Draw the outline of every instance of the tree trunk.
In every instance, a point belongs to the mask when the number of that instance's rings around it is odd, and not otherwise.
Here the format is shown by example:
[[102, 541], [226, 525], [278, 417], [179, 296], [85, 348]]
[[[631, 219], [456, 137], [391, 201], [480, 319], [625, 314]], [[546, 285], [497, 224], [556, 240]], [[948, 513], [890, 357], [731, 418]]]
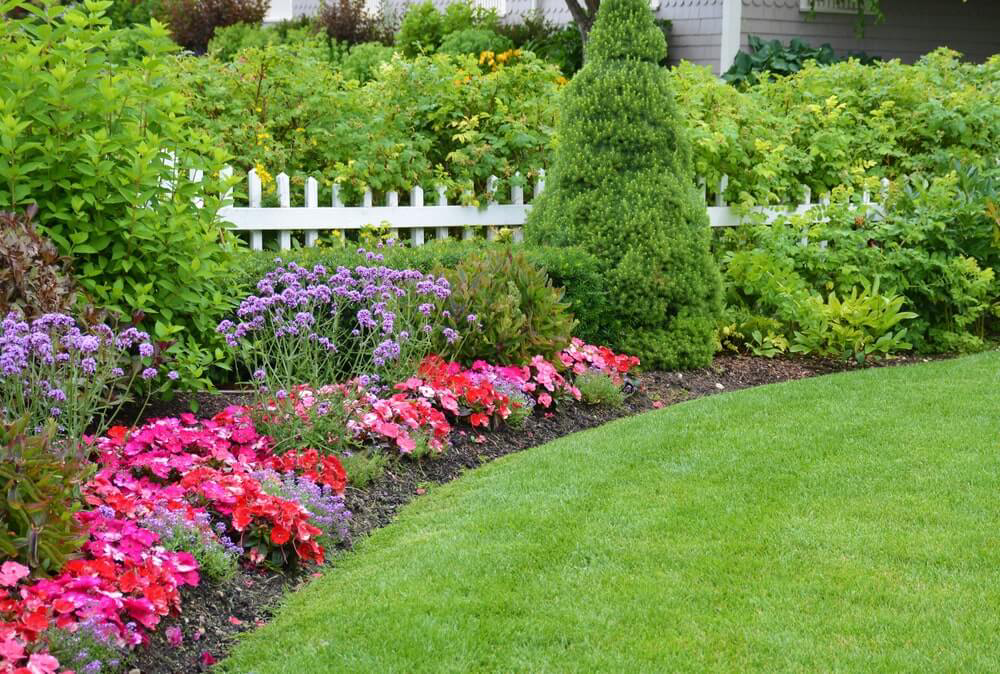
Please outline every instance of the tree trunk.
[[582, 5], [579, 0], [566, 0], [566, 3], [572, 17], [580, 32], [584, 50], [584, 61], [586, 61], [586, 49], [589, 33], [593, 25], [598, 10], [600, 5], [600, 0], [584, 0]]

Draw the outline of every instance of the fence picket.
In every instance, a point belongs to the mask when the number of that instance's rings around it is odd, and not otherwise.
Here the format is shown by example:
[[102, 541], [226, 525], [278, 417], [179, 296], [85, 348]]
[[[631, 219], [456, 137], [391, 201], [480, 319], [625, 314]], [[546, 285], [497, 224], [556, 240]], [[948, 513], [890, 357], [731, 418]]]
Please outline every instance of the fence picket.
[[[438, 198], [437, 201], [437, 206], [442, 207], [448, 206], [448, 202], [447, 198], [446, 189], [444, 186], [437, 186], [436, 190]], [[449, 234], [448, 227], [442, 226], [437, 226], [435, 235], [438, 240], [447, 239]]]
[[[414, 186], [410, 192], [410, 203], [411, 207], [424, 207], [424, 194], [423, 189], [419, 186]], [[424, 228], [420, 227], [411, 229], [411, 245], [416, 246], [424, 245]]]
[[[311, 176], [307, 178], [305, 185], [305, 208], [318, 208], [318, 181]], [[319, 233], [317, 229], [308, 229], [305, 234], [305, 243], [307, 247], [314, 247], [318, 241]]]
[[[254, 209], [260, 209], [262, 197], [262, 186], [260, 178], [255, 169], [251, 169], [248, 173], [248, 192], [249, 208]], [[252, 250], [259, 251], [263, 249], [262, 240], [262, 231], [258, 229], [250, 229], [250, 244]]]
[[[279, 208], [290, 208], [290, 183], [289, 176], [283, 172], [275, 176], [276, 185], [279, 201]], [[289, 250], [291, 247], [291, 233], [288, 229], [279, 231], [279, 250]]]

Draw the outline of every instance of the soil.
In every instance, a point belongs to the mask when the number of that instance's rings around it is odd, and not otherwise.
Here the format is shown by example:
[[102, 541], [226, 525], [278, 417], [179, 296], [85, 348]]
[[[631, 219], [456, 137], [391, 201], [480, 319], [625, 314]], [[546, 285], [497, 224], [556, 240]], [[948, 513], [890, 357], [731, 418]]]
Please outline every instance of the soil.
[[[451, 449], [442, 456], [415, 462], [400, 461], [390, 464], [383, 475], [363, 489], [349, 487], [345, 495], [352, 517], [352, 539], [356, 541], [392, 520], [401, 507], [425, 491], [424, 485], [452, 481], [464, 472], [505, 455], [542, 444], [571, 433], [598, 426], [612, 420], [696, 398], [762, 385], [832, 373], [855, 368], [838, 362], [803, 359], [769, 359], [736, 355], [719, 355], [709, 367], [681, 372], [650, 372], [639, 374], [635, 393], [628, 397], [623, 408], [567, 402], [550, 412], [539, 410], [519, 428], [503, 427], [483, 433], [461, 429], [453, 431]], [[180, 616], [165, 622], [152, 636], [150, 644], [135, 651], [129, 664], [130, 674], [184, 673], [206, 671], [211, 661], [220, 660], [228, 653], [237, 634], [265, 624], [284, 595], [320, 573], [321, 567], [308, 567], [283, 575], [247, 569], [241, 570], [234, 579], [223, 583], [204, 581], [199, 587], [182, 590], [183, 610]], [[143, 418], [174, 416], [191, 411], [191, 401], [196, 401], [199, 416], [208, 417], [230, 405], [246, 402], [239, 392], [182, 396], [147, 408]], [[179, 646], [167, 644], [165, 627], [180, 626], [185, 637]], [[908, 356], [882, 362], [880, 366], [927, 362], [928, 358]], [[328, 567], [343, 550], [329, 554]]]

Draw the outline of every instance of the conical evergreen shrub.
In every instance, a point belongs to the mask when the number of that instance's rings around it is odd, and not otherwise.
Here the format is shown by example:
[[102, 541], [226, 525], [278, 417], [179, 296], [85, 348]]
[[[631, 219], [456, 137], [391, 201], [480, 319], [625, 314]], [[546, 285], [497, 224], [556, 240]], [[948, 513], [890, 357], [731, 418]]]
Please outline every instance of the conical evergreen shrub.
[[579, 245], [603, 260], [612, 313], [605, 331], [613, 346], [640, 356], [645, 366], [679, 368], [705, 365], [712, 359], [716, 321], [721, 309], [721, 283], [718, 268], [710, 252], [710, 233], [705, 205], [695, 186], [690, 145], [672, 95], [668, 71], [658, 65], [667, 50], [663, 32], [656, 27], [646, 0], [603, 0], [588, 44], [586, 64], [563, 93], [556, 154], [545, 191], [530, 215], [526, 228], [528, 241], [554, 245]]

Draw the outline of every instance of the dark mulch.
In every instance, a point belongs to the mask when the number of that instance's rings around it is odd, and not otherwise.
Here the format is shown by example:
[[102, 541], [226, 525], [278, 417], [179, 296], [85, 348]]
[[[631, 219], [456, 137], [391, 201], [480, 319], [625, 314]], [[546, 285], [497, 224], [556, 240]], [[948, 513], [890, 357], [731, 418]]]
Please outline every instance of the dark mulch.
[[[504, 427], [483, 433], [458, 430], [453, 433], [451, 449], [441, 457], [415, 462], [400, 461], [390, 465], [383, 476], [363, 489], [348, 488], [346, 499], [353, 514], [352, 535], [355, 540], [390, 522], [400, 508], [424, 491], [423, 485], [447, 482], [488, 461], [623, 417], [699, 397], [766, 384], [826, 374], [853, 368], [840, 362], [803, 359], [768, 359], [734, 355], [719, 355], [710, 367], [682, 372], [649, 372], [641, 374], [639, 391], [628, 398], [623, 409], [566, 402], [552, 412], [538, 412], [519, 429]], [[163, 625], [153, 637], [150, 646], [136, 650], [130, 666], [145, 674], [192, 672], [204, 671], [203, 653], [220, 660], [230, 650], [234, 636], [266, 622], [284, 594], [305, 582], [319, 570], [313, 567], [285, 575], [242, 570], [234, 580], [224, 583], [203, 582], [201, 587], [183, 590], [183, 614]], [[190, 400], [197, 401], [199, 416], [209, 417], [229, 405], [247, 402], [241, 394], [233, 393], [181, 397], [146, 408], [144, 418], [171, 416], [190, 411]], [[180, 625], [185, 639], [178, 648], [167, 643], [163, 626]], [[903, 357], [884, 364], [893, 365], [927, 362], [927, 358]]]

